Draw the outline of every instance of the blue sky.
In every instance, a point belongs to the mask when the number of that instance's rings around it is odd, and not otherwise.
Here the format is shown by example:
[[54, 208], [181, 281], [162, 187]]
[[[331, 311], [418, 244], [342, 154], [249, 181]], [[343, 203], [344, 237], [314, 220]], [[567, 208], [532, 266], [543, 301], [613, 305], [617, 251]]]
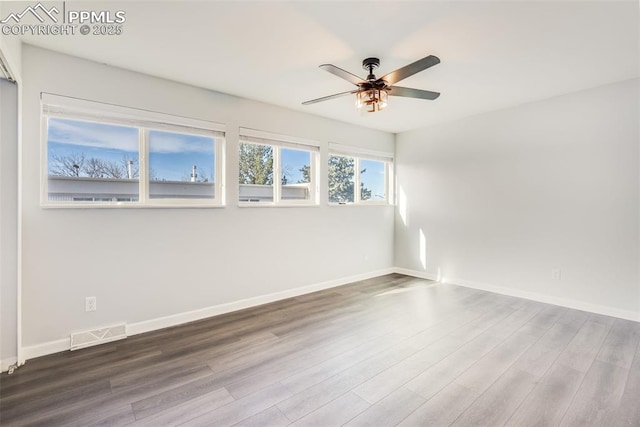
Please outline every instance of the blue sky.
[[120, 162], [125, 155], [132, 159], [138, 159], [138, 132], [136, 128], [117, 126], [87, 122], [54, 118], [50, 118], [48, 129], [48, 160], [50, 165], [54, 155], [67, 156], [73, 154], [84, 154], [86, 158], [95, 157], [106, 160]]
[[[84, 154], [86, 158], [95, 157], [103, 160], [120, 162], [124, 156], [138, 160], [138, 128], [66, 119], [50, 118], [48, 129], [48, 159], [51, 164], [53, 156], [67, 156], [75, 153]], [[214, 175], [214, 139], [210, 137], [182, 134], [150, 130], [149, 159], [150, 168], [157, 179], [174, 180], [189, 179], [193, 164], [198, 166], [198, 179], [207, 178], [211, 181]]]
[[302, 173], [299, 170], [304, 166], [310, 166], [310, 152], [306, 151], [296, 150], [285, 148], [281, 148], [281, 166], [283, 171], [286, 175], [289, 183], [293, 184], [303, 179]]
[[193, 165], [197, 165], [198, 180], [207, 180], [212, 183], [215, 175], [214, 148], [214, 138], [203, 136], [182, 134], [151, 130], [149, 134], [149, 166], [153, 179], [178, 181], [189, 180]]
[[367, 169], [361, 176], [361, 181], [367, 189], [373, 190], [371, 200], [384, 200], [385, 194], [385, 166], [384, 162], [362, 159], [360, 161], [360, 169], [362, 170]]

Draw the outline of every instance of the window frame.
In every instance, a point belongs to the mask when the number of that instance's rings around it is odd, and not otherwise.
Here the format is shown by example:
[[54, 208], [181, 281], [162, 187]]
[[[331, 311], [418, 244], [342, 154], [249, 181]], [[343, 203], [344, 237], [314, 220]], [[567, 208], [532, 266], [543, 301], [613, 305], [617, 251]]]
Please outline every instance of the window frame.
[[[394, 205], [393, 185], [393, 173], [394, 157], [392, 153], [381, 152], [337, 144], [330, 144], [327, 160], [327, 164], [331, 156], [349, 157], [354, 159], [354, 201], [342, 203], [329, 201], [329, 195], [327, 191], [327, 201], [330, 206], [390, 206]], [[360, 189], [361, 181], [361, 160], [375, 161], [383, 163], [385, 167], [385, 198], [382, 200], [377, 200], [371, 199], [363, 201]]]
[[[218, 123], [132, 108], [51, 94], [42, 92], [41, 97], [41, 122], [40, 205], [45, 208], [194, 208], [199, 207], [208, 208], [225, 207], [224, 180], [225, 174], [225, 151], [226, 143], [225, 126]], [[138, 129], [138, 201], [49, 201], [48, 144], [48, 118], [56, 118], [110, 125], [132, 127]], [[213, 198], [180, 198], [152, 199], [149, 193], [151, 180], [149, 174], [149, 130], [154, 130], [210, 137], [214, 139], [214, 166], [215, 170]]]
[[[316, 141], [247, 128], [240, 128], [238, 143], [238, 152], [241, 144], [267, 145], [273, 148], [273, 201], [265, 202], [241, 201], [239, 196], [237, 202], [239, 207], [308, 207], [319, 206], [319, 185], [320, 145]], [[309, 199], [282, 199], [282, 149], [288, 149], [308, 152], [310, 156], [310, 172]], [[238, 190], [242, 184], [238, 181]]]

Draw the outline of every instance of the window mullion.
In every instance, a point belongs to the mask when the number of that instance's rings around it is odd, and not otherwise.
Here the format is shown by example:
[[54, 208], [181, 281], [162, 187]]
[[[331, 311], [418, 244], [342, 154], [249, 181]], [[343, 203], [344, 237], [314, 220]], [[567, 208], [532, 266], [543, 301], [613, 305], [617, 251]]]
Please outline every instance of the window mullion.
[[224, 194], [225, 160], [226, 162], [225, 155], [226, 139], [220, 138], [216, 138], [214, 141], [215, 146], [214, 155], [214, 165], [216, 173], [214, 177], [215, 181], [215, 202], [220, 205], [224, 205], [225, 201]]
[[275, 204], [280, 203], [281, 199], [281, 162], [281, 147], [277, 146], [273, 146], [273, 200]]
[[47, 141], [48, 141], [48, 125], [49, 115], [43, 115], [41, 119], [41, 132], [43, 140], [41, 142], [41, 158], [40, 171], [41, 191], [40, 200], [42, 204], [47, 203], [49, 191], [48, 186], [48, 155], [49, 149]]
[[391, 162], [385, 162], [385, 173], [386, 171], [385, 178], [385, 202], [389, 204], [394, 204], [393, 197], [394, 191], [392, 191], [394, 186], [393, 175], [393, 167]]
[[147, 203], [149, 198], [149, 184], [148, 161], [149, 152], [148, 135], [148, 129], [144, 128], [139, 128], [139, 174], [138, 178], [139, 182], [139, 202], [143, 204]]
[[360, 170], [360, 160], [358, 157], [354, 157], [354, 165], [355, 169], [354, 174], [354, 204], [358, 204], [361, 202], [360, 181], [361, 183]]
[[310, 193], [310, 199], [313, 204], [317, 204], [319, 200], [319, 192], [320, 190], [319, 186], [320, 182], [319, 171], [319, 161], [320, 155], [316, 152], [312, 152], [311, 157], [310, 168], [309, 172], [310, 186], [311, 195]]

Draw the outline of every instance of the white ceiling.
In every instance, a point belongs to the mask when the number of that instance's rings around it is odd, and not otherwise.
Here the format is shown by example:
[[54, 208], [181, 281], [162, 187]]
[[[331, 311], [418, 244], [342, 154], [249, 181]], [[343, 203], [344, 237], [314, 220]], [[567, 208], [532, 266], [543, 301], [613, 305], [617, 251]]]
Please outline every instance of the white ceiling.
[[[408, 2], [394, 1], [372, 2], [319, 1], [291, 2], [68, 2], [66, 10], [125, 10], [127, 18], [122, 36], [23, 37], [27, 43], [160, 77], [385, 131], [398, 132], [639, 76], [638, 2], [628, 2]], [[369, 56], [380, 57], [381, 65], [376, 74], [380, 76], [430, 54], [438, 56], [442, 63], [403, 81], [398, 85], [442, 92], [440, 99], [429, 101], [392, 97], [386, 111], [363, 116], [356, 111], [351, 96], [303, 107], [303, 101], [353, 89], [352, 85], [318, 68], [319, 64], [330, 63], [362, 76], [361, 60]], [[4, 4], [3, 11], [18, 8], [18, 3]]]

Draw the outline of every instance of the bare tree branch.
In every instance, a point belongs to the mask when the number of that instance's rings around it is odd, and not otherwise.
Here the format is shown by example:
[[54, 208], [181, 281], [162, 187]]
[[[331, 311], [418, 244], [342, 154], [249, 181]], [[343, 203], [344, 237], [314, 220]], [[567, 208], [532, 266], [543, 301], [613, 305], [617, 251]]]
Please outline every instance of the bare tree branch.
[[52, 155], [52, 160], [49, 165], [49, 175], [58, 176], [66, 176], [75, 177], [80, 176], [80, 173], [85, 165], [85, 157], [83, 153], [72, 153], [66, 156], [56, 155]]

